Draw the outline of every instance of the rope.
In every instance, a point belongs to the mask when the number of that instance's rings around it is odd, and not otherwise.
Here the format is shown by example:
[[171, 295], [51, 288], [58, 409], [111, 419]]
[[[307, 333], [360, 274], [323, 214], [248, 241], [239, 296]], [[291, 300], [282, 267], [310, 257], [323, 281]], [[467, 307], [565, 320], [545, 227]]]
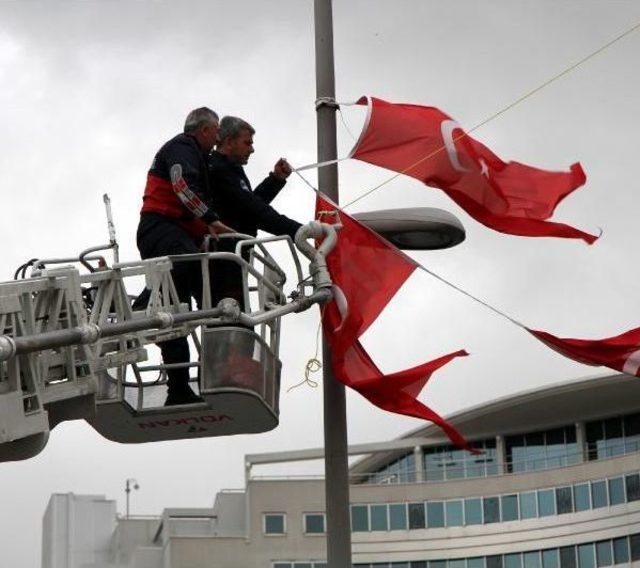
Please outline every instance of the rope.
[[[576, 69], [594, 57], [598, 55], [628, 35], [640, 28], [640, 21], [633, 26], [566, 69], [555, 75], [537, 87], [529, 91], [508, 105], [483, 120], [466, 132], [464, 132], [453, 139], [454, 143], [463, 138], [487, 124], [539, 92], [548, 86]], [[409, 166], [353, 200], [344, 205], [343, 208], [349, 207], [407, 172], [446, 149], [446, 146], [443, 145]]]
[[315, 380], [311, 378], [311, 375], [320, 371], [322, 364], [319, 358], [320, 335], [325, 306], [323, 306], [321, 310], [321, 316], [318, 325], [316, 336], [316, 343], [314, 356], [308, 360], [305, 366], [304, 379], [298, 383], [288, 388], [287, 393], [294, 389], [299, 387], [305, 384], [311, 388], [317, 388], [319, 383]]
[[476, 302], [498, 315], [506, 319], [510, 322], [521, 328], [527, 330], [526, 326], [514, 318], [468, 292], [432, 271], [423, 266], [422, 264], [418, 263], [414, 260], [418, 267], [420, 269], [429, 275]]

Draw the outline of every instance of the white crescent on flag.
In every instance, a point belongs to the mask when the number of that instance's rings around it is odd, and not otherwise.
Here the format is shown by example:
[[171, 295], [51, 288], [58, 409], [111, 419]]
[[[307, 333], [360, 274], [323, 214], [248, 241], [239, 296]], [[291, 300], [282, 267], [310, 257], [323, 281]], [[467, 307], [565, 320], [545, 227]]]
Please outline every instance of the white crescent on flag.
[[450, 161], [454, 169], [461, 172], [470, 171], [462, 165], [459, 159], [453, 136], [454, 129], [463, 129], [455, 120], [446, 120], [441, 122], [441, 131], [445, 147]]

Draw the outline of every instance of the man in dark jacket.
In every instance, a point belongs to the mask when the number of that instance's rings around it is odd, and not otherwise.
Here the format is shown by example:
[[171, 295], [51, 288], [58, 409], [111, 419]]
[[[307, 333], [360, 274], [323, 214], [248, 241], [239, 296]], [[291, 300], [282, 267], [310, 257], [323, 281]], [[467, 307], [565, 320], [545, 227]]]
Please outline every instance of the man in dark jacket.
[[[137, 244], [142, 258], [200, 252], [200, 247], [205, 235], [209, 234], [216, 238], [218, 234], [234, 231], [221, 222], [211, 203], [212, 194], [206, 160], [217, 139], [219, 126], [217, 113], [204, 107], [190, 112], [186, 119], [183, 133], [176, 136], [164, 144], [157, 153], [148, 173], [137, 236]], [[199, 262], [176, 262], [171, 272], [180, 301], [190, 305], [192, 296], [200, 307], [202, 295], [202, 278]], [[166, 405], [183, 404], [201, 401], [189, 387], [189, 369], [185, 368], [168, 369], [168, 395]], [[164, 364], [188, 363], [190, 359], [187, 338], [179, 338], [159, 343]]]
[[[293, 239], [301, 224], [277, 212], [270, 204], [284, 186], [292, 170], [290, 165], [283, 159], [278, 160], [272, 172], [253, 190], [242, 166], [247, 164], [250, 155], [254, 152], [253, 143], [254, 127], [238, 117], [226, 116], [220, 121], [220, 128], [216, 150], [211, 153], [208, 160], [212, 192], [212, 204], [222, 221], [239, 233], [255, 236], [259, 229], [275, 235], [288, 235]], [[238, 265], [229, 261], [215, 261], [213, 282], [213, 305], [223, 297], [231, 297], [237, 300], [244, 309], [241, 271]], [[218, 250], [233, 251], [236, 243], [231, 239], [221, 239], [218, 244]]]

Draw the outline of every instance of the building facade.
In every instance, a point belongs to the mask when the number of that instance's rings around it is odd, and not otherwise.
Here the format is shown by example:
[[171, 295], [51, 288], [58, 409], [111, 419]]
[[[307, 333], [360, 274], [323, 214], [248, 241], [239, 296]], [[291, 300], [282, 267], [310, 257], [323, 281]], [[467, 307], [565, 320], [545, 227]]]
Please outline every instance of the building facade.
[[[360, 568], [590, 568], [605, 566], [640, 566], [640, 379], [617, 374], [563, 383], [501, 399], [450, 416], [450, 420], [480, 452], [475, 454], [453, 448], [438, 429], [430, 425], [395, 440], [351, 448], [350, 453], [364, 455], [351, 468], [351, 515], [353, 566]], [[55, 514], [57, 496], [53, 496], [45, 519], [43, 539], [43, 567], [50, 568], [281, 568], [326, 568], [324, 480], [319, 478], [261, 477], [254, 474], [260, 464], [322, 457], [320, 451], [309, 450], [247, 457], [247, 477], [244, 490], [219, 492], [211, 509], [166, 509], [160, 517], [148, 519], [117, 519], [100, 525], [106, 534], [94, 538], [95, 546], [109, 544], [92, 563], [70, 564], [50, 560], [54, 528], [60, 535], [66, 517]], [[86, 497], [65, 496], [72, 501]]]

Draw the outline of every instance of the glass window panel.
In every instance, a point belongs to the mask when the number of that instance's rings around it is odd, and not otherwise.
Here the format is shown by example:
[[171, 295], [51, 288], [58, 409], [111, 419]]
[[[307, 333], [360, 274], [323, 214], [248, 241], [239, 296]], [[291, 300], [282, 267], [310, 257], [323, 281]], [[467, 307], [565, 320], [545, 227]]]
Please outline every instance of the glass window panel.
[[320, 513], [312, 513], [310, 514], [305, 514], [304, 517], [305, 529], [305, 533], [316, 534], [321, 534], [325, 532], [325, 519], [324, 514]]
[[284, 534], [285, 530], [285, 518], [284, 514], [264, 514], [264, 526], [265, 534]]
[[425, 454], [424, 459], [425, 463], [424, 465], [427, 480], [444, 480], [444, 468], [441, 453], [437, 452], [430, 452]]
[[351, 508], [351, 519], [352, 531], [355, 532], [369, 531], [369, 527], [368, 508], [366, 505], [352, 505]]
[[592, 503], [593, 508], [607, 507], [608, 503], [607, 494], [607, 489], [605, 481], [597, 481], [591, 483]]
[[636, 534], [629, 537], [631, 561], [640, 561], [640, 534]]
[[554, 490], [540, 490], [537, 492], [538, 502], [538, 513], [540, 517], [549, 516], [555, 514], [555, 501]]
[[640, 436], [640, 412], [635, 414], [625, 416], [623, 420], [624, 424], [624, 429], [625, 437]]
[[514, 554], [508, 554], [504, 555], [504, 568], [522, 568], [522, 556], [518, 552]]
[[407, 530], [407, 508], [405, 504], [389, 504], [390, 530]]
[[621, 504], [625, 502], [625, 495], [624, 482], [622, 477], [616, 477], [618, 478], [609, 479], [608, 483], [609, 487], [609, 495], [610, 505], [616, 505]]
[[409, 562], [393, 562], [390, 564], [391, 568], [409, 568]]
[[324, 562], [317, 562], [313, 564], [314, 568], [327, 568], [327, 564]]
[[427, 561], [412, 561], [410, 564], [410, 568], [427, 568]]
[[606, 440], [618, 439], [622, 437], [622, 419], [619, 417], [615, 417], [604, 420], [604, 436]]
[[640, 474], [627, 475], [625, 479], [626, 489], [626, 497], [628, 502], [640, 500]]
[[524, 568], [541, 568], [542, 564], [541, 563], [541, 556], [539, 550], [534, 552], [525, 552], [523, 555], [523, 560]]
[[500, 521], [500, 516], [499, 501], [498, 497], [483, 498], [483, 505], [484, 523], [486, 524], [498, 522]]
[[576, 434], [576, 428], [573, 426], [568, 426], [566, 427], [565, 428], [565, 440], [567, 444], [574, 443], [577, 441]]
[[461, 526], [464, 524], [463, 505], [463, 501], [447, 501], [445, 505], [446, 509], [446, 525], [450, 527], [455, 526]]
[[489, 568], [503, 568], [503, 559], [501, 555], [497, 555], [493, 556], [487, 556], [486, 559], [486, 567]]
[[518, 520], [518, 497], [515, 493], [514, 495], [506, 495], [501, 497], [502, 520], [503, 522], [507, 521]]
[[559, 558], [558, 549], [554, 548], [555, 549], [542, 550], [542, 562], [543, 568], [559, 568]]
[[485, 568], [485, 561], [484, 557], [476, 557], [474, 558], [468, 558], [467, 561], [467, 568]]
[[517, 462], [521, 462], [522, 457], [521, 453], [519, 456], [520, 451], [524, 449], [524, 437], [520, 435], [513, 436], [507, 436], [505, 439], [505, 443], [507, 467], [508, 471], [511, 472], [521, 471], [518, 467]]
[[480, 499], [465, 499], [464, 505], [465, 511], [465, 525], [471, 525], [482, 524], [482, 503]]
[[576, 558], [575, 553], [575, 546], [569, 546], [567, 547], [563, 547], [559, 549], [560, 557], [560, 568], [577, 568]]
[[273, 568], [291, 568], [291, 563], [282, 563], [278, 562], [273, 564]]
[[439, 560], [437, 561], [430, 561], [429, 564], [429, 568], [446, 568], [446, 561], [444, 560]]
[[466, 563], [465, 559], [458, 559], [454, 560], [449, 560], [448, 563], [448, 567], [446, 568], [466, 568]]
[[527, 492], [523, 493], [520, 493], [519, 497], [520, 509], [520, 519], [528, 519], [537, 517], [537, 501], [535, 492]]
[[584, 484], [580, 484], [573, 487], [574, 493], [575, 512], [590, 510], [590, 500], [589, 487], [588, 482]]
[[621, 538], [613, 539], [614, 563], [617, 564], [625, 564], [629, 562], [629, 553], [628, 542], [626, 536]]
[[370, 505], [370, 517], [371, 531], [388, 531], [388, 518], [387, 505], [376, 504], [378, 505]]
[[431, 528], [435, 528], [444, 527], [444, 506], [443, 502], [427, 502], [427, 527]]
[[425, 510], [424, 503], [409, 503], [409, 529], [418, 529], [425, 528]]
[[312, 564], [309, 562], [297, 562], [293, 564], [293, 568], [312, 568]]
[[563, 487], [556, 489], [556, 501], [557, 513], [560, 514], [570, 513], [573, 512], [572, 487]]
[[596, 442], [604, 438], [603, 422], [599, 420], [592, 422], [588, 422], [586, 425], [586, 436], [587, 442]]
[[578, 552], [579, 568], [595, 568], [595, 559], [594, 546], [592, 542], [587, 544], [583, 544], [578, 546]]
[[598, 567], [603, 567], [612, 565], [613, 561], [612, 544], [610, 540], [607, 540], [596, 543], [596, 559]]

